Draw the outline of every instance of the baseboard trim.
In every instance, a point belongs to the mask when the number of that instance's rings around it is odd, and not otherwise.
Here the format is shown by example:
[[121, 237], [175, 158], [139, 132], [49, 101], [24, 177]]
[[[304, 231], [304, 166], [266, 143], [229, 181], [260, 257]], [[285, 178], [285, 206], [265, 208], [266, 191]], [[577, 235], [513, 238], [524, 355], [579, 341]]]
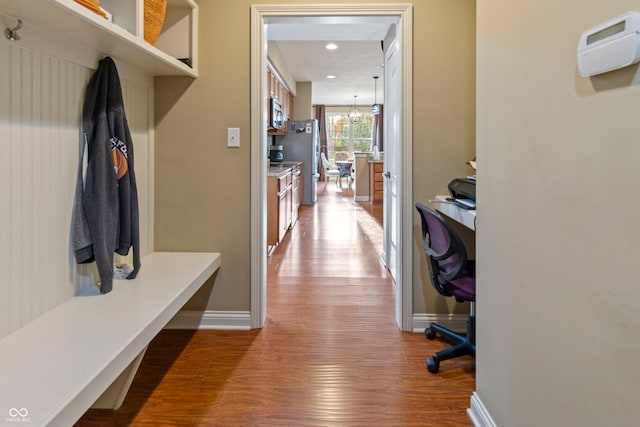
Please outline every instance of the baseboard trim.
[[423, 333], [427, 326], [431, 323], [436, 323], [442, 326], [455, 331], [466, 331], [466, 323], [468, 318], [468, 314], [438, 314], [418, 313], [414, 313], [412, 321], [413, 323], [413, 333]]
[[496, 423], [494, 422], [485, 406], [483, 404], [476, 392], [473, 392], [470, 402], [470, 408], [467, 409], [467, 412], [473, 423], [475, 427], [497, 427]]
[[180, 311], [167, 325], [164, 329], [187, 329], [218, 330], [247, 330], [251, 329], [251, 317], [249, 311], [211, 311]]
[[369, 200], [369, 196], [355, 196], [354, 199], [357, 202], [368, 202]]

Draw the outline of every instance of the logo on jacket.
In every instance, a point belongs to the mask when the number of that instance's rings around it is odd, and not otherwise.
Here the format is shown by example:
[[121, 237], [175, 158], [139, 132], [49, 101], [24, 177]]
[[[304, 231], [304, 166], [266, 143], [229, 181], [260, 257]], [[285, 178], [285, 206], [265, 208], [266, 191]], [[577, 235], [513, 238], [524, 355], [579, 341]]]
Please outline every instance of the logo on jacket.
[[120, 179], [127, 173], [128, 169], [128, 157], [126, 144], [122, 141], [115, 137], [110, 138], [111, 143], [112, 157], [114, 168], [116, 174], [118, 179]]

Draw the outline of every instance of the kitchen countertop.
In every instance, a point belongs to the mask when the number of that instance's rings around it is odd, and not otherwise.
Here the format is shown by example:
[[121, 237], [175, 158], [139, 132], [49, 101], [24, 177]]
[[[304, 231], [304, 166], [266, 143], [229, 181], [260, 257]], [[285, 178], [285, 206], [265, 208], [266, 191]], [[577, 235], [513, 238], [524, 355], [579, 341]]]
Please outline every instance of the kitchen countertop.
[[290, 168], [299, 166], [303, 165], [303, 161], [285, 161], [281, 162], [271, 162], [269, 163], [269, 167], [277, 167], [275, 168], [282, 167], [288, 167]]
[[290, 173], [292, 168], [289, 166], [269, 166], [267, 172], [267, 176], [270, 177], [280, 177], [285, 174]]
[[294, 161], [285, 161], [277, 163], [274, 162], [270, 163], [267, 172], [267, 176], [278, 177], [290, 172], [294, 166], [299, 166], [304, 162]]

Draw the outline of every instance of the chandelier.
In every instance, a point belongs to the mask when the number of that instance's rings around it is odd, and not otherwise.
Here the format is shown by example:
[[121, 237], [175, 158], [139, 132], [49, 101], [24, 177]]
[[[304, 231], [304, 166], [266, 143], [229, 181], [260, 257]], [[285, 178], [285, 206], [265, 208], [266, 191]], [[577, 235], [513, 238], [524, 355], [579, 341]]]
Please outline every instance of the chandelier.
[[362, 113], [357, 107], [357, 95], [354, 95], [354, 105], [350, 112], [349, 111], [349, 116], [352, 122], [356, 122], [360, 120], [362, 117]]

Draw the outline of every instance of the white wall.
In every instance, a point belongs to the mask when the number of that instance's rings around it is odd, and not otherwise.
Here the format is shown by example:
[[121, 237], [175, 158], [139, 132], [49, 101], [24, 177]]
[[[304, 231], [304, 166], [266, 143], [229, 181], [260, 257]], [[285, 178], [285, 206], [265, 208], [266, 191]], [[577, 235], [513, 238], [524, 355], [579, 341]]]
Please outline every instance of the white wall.
[[[70, 246], [70, 221], [78, 159], [80, 116], [85, 87], [102, 55], [56, 39], [26, 24], [20, 31], [21, 41], [11, 43], [2, 36], [0, 43], [0, 293], [0, 338], [71, 297], [77, 289], [93, 283], [93, 266], [78, 268], [75, 264]], [[142, 254], [152, 250], [153, 160], [152, 106], [153, 98], [153, 79], [138, 74], [116, 59], [122, 81], [125, 109], [134, 141], [135, 164], [140, 206]], [[14, 26], [16, 22], [0, 14], [0, 27]]]
[[507, 0], [477, 1], [477, 131], [479, 215], [477, 237], [478, 284], [477, 311], [478, 318], [477, 393], [483, 405], [499, 427], [556, 426], [631, 426], [640, 423], [640, 369], [638, 365], [640, 322], [640, 284], [640, 175], [639, 171], [640, 73], [638, 66], [591, 79], [581, 77], [576, 70], [576, 46], [583, 30], [631, 10], [640, 10], [638, 2], [618, 0], [586, 3], [580, 0], [523, 2]]

